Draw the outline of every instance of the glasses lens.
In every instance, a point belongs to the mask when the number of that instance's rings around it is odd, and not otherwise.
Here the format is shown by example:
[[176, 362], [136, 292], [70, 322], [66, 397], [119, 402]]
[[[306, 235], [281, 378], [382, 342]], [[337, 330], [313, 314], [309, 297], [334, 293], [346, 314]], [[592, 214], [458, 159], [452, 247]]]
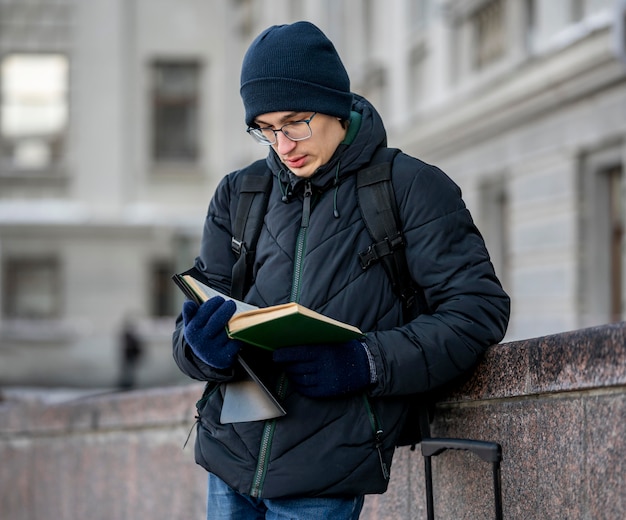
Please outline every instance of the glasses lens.
[[299, 122], [290, 123], [282, 127], [283, 133], [290, 139], [294, 141], [303, 140], [311, 137], [311, 131], [309, 126], [307, 122], [301, 121], [297, 121]]
[[248, 132], [255, 140], [261, 144], [266, 145], [272, 145], [275, 141], [275, 135], [273, 131], [268, 129], [250, 128]]
[[[307, 139], [312, 136], [312, 132], [309, 123], [316, 114], [315, 113], [307, 120], [284, 124], [280, 129], [280, 130], [287, 138], [293, 141], [298, 141]], [[256, 141], [263, 145], [273, 145], [276, 141], [276, 134], [279, 130], [275, 130], [268, 128], [252, 128], [248, 127], [247, 131]]]

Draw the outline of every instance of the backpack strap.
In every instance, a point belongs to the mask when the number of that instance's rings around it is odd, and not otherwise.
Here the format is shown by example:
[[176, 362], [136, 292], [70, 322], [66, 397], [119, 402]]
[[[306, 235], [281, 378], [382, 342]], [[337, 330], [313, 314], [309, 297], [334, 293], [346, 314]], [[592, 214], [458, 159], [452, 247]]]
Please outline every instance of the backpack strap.
[[374, 241], [367, 249], [358, 253], [361, 266], [365, 270], [377, 262], [381, 262], [391, 282], [393, 291], [402, 301], [405, 322], [413, 316], [418, 292], [410, 275], [405, 253], [405, 243], [396, 200], [391, 179], [391, 166], [395, 157], [399, 153], [398, 149], [382, 147], [377, 150], [369, 167], [357, 173], [357, 198], [362, 217], [370, 235]]
[[[357, 174], [357, 197], [360, 210], [367, 229], [374, 242], [366, 249], [358, 254], [363, 270], [367, 269], [377, 262], [381, 262], [391, 282], [393, 291], [401, 301], [403, 306], [403, 318], [406, 323], [416, 316], [419, 311], [428, 309], [424, 293], [413, 281], [409, 271], [405, 250], [406, 245], [402, 231], [402, 227], [392, 182], [392, 163], [399, 150], [382, 147], [377, 150], [370, 166]], [[430, 400], [424, 395], [413, 397], [410, 401], [405, 422], [396, 441], [397, 446], [411, 446], [412, 451], [422, 438], [430, 438], [430, 423], [434, 409]]]
[[272, 176], [264, 160], [259, 160], [252, 164], [248, 169], [243, 178], [232, 231], [231, 247], [237, 259], [232, 269], [231, 288], [231, 297], [241, 300], [251, 281], [252, 267], [256, 252], [256, 244], [261, 231], [272, 185]]

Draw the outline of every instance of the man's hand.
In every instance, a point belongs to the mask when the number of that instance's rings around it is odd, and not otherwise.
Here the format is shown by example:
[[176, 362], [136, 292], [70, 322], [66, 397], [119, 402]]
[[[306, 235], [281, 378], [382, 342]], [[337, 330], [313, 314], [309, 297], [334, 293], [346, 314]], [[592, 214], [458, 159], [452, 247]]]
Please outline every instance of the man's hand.
[[277, 349], [273, 354], [274, 361], [282, 365], [290, 381], [301, 394], [314, 398], [329, 397], [356, 392], [363, 389], [373, 382], [368, 353], [364, 344], [355, 340], [346, 343], [296, 346]]
[[217, 369], [226, 369], [232, 367], [242, 342], [228, 338], [225, 326], [236, 311], [235, 302], [230, 300], [226, 301], [221, 296], [216, 296], [200, 305], [190, 300], [184, 302], [182, 311], [184, 326], [184, 337], [195, 355], [205, 363]]

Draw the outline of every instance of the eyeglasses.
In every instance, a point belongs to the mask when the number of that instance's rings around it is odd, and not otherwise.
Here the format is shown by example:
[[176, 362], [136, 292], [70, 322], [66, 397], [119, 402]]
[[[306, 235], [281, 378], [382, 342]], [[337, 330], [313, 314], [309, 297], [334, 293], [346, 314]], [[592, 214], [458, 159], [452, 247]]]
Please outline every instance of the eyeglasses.
[[310, 127], [310, 123], [316, 115], [316, 111], [307, 119], [288, 123], [276, 130], [268, 127], [262, 128], [254, 128], [250, 127], [245, 131], [250, 135], [261, 145], [272, 145], [276, 143], [277, 139], [276, 134], [281, 131], [287, 138], [293, 141], [300, 141], [308, 139], [312, 136], [312, 131]]

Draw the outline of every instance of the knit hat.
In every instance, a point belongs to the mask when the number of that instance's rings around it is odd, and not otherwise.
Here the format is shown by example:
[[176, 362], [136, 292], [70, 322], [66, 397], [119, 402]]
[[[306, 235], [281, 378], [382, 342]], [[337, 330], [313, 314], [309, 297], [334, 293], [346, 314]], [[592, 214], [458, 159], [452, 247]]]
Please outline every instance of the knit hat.
[[333, 44], [318, 27], [308, 22], [297, 22], [290, 25], [272, 26], [260, 34], [252, 43], [244, 56], [241, 73], [240, 92], [245, 109], [245, 121], [250, 127], [257, 116], [266, 113], [284, 111], [309, 112], [317, 112], [349, 120], [352, 102], [349, 77]]

